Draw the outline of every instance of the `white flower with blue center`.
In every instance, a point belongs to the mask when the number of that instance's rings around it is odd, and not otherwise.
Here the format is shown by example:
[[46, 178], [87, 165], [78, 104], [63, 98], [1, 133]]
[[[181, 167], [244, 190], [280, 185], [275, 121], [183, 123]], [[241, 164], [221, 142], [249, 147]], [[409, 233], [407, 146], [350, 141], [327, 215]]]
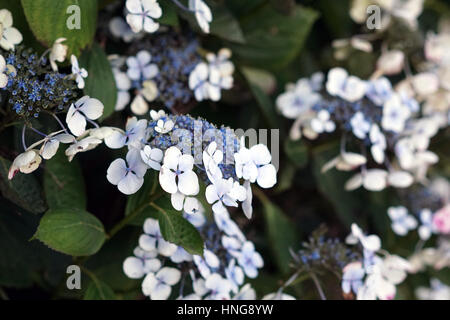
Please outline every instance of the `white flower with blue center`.
[[139, 120], [135, 117], [131, 117], [127, 120], [125, 132], [116, 130], [112, 134], [105, 138], [105, 143], [109, 148], [114, 149], [119, 149], [127, 145], [130, 148], [140, 148], [142, 144], [142, 140], [146, 137], [147, 121], [146, 119]]
[[262, 258], [260, 254], [255, 251], [254, 245], [251, 241], [247, 241], [242, 245], [241, 253], [238, 258], [238, 263], [243, 269], [246, 275], [250, 278], [256, 278], [258, 274], [258, 269], [263, 267], [264, 263]]
[[143, 162], [154, 170], [159, 171], [161, 167], [161, 162], [163, 158], [163, 151], [157, 148], [152, 148], [148, 145], [147, 145], [141, 150], [140, 151], [141, 157]]
[[235, 162], [235, 169], [237, 177], [248, 180], [252, 183], [256, 182], [263, 188], [271, 188], [277, 181], [275, 165], [271, 164], [272, 157], [267, 147], [263, 144], [259, 144], [248, 149], [244, 147], [240, 148], [239, 152], [234, 154]]
[[392, 222], [391, 225], [392, 229], [397, 235], [404, 236], [411, 230], [414, 230], [417, 226], [417, 220], [413, 216], [409, 214], [407, 209], [401, 205], [396, 207], [390, 207], [388, 210], [388, 214]]
[[142, 284], [142, 290], [144, 295], [148, 296], [153, 300], [167, 300], [170, 295], [172, 290], [172, 286], [176, 285], [180, 281], [181, 277], [181, 272], [177, 269], [169, 267], [164, 267], [155, 274], [151, 273], [147, 274]]
[[223, 205], [237, 207], [238, 205], [237, 201], [241, 202], [245, 200], [246, 196], [246, 189], [240, 185], [237, 181], [230, 177], [229, 179], [222, 179], [224, 178], [217, 179], [211, 184], [207, 186], [205, 194], [208, 203], [212, 204], [213, 212], [219, 212], [223, 211]]
[[206, 278], [205, 285], [206, 289], [208, 289], [208, 296], [204, 299], [210, 300], [208, 299], [215, 300], [230, 300], [230, 291], [232, 290], [232, 286], [229, 280], [225, 279], [218, 273], [215, 273]]
[[92, 98], [88, 96], [84, 96], [76, 102], [70, 106], [66, 116], [66, 122], [71, 132], [76, 136], [80, 136], [84, 133], [86, 129], [87, 121], [96, 120], [100, 118], [103, 114], [104, 106], [98, 99]]
[[142, 162], [139, 150], [135, 149], [131, 149], [126, 156], [126, 161], [122, 159], [117, 159], [112, 162], [109, 167], [107, 171], [107, 178], [110, 183], [117, 186], [119, 190], [123, 193], [128, 195], [132, 194], [136, 192], [140, 189], [144, 182], [144, 176], [147, 170], [147, 166]]
[[142, 50], [137, 53], [136, 57], [128, 57], [126, 61], [127, 67], [128, 67], [127, 72], [128, 77], [132, 80], [138, 81], [151, 79], [155, 77], [159, 72], [157, 65], [151, 63], [152, 57], [150, 53], [146, 50]]
[[195, 16], [198, 24], [202, 30], [203, 32], [208, 33], [210, 32], [210, 24], [212, 21], [213, 17], [210, 9], [203, 0], [189, 0], [189, 10], [190, 10], [195, 13]]
[[286, 91], [276, 98], [276, 103], [277, 107], [280, 112], [287, 118], [291, 119], [295, 119], [303, 114], [311, 111], [312, 107], [318, 103], [321, 99], [321, 95], [314, 91], [309, 80], [307, 79], [299, 79], [295, 85], [288, 86]]
[[155, 0], [126, 0], [126, 7], [129, 12], [126, 17], [127, 22], [130, 26], [133, 32], [138, 33], [144, 31], [149, 33], [153, 33], [159, 29], [159, 24], [153, 20], [162, 17], [162, 10], [157, 1]]
[[123, 268], [124, 272], [129, 278], [134, 279], [140, 279], [145, 275], [151, 272], [157, 272], [161, 267], [161, 261], [156, 258], [156, 252], [148, 252], [138, 247], [134, 251], [135, 256], [126, 258], [123, 263]]
[[158, 221], [149, 217], [145, 222], [143, 228], [145, 233], [139, 237], [139, 246], [146, 251], [151, 252], [156, 252], [165, 257], [169, 257], [177, 251], [177, 246], [165, 240], [162, 236]]
[[349, 102], [355, 102], [363, 98], [366, 93], [367, 89], [367, 83], [354, 76], [349, 76], [348, 72], [341, 68], [334, 68], [329, 71], [328, 75], [328, 79], [326, 84], [326, 88], [328, 93], [333, 96], [337, 96]]
[[360, 139], [365, 139], [367, 135], [367, 134], [370, 130], [371, 126], [370, 122], [366, 120], [364, 115], [362, 112], [358, 111], [358, 112], [354, 114], [352, 118], [350, 120], [350, 124], [352, 128], [352, 130], [355, 136]]
[[368, 86], [368, 90], [366, 95], [374, 104], [378, 106], [382, 106], [391, 96], [393, 92], [392, 86], [390, 81], [384, 77], [369, 82]]
[[384, 130], [391, 131], [398, 133], [402, 132], [405, 127], [406, 120], [408, 120], [411, 114], [411, 112], [408, 106], [404, 105], [399, 95], [395, 94], [383, 105], [383, 114], [381, 124]]
[[0, 9], [0, 45], [3, 49], [8, 51], [10, 50], [14, 50], [14, 47], [22, 42], [23, 38], [21, 33], [17, 29], [13, 27], [13, 17], [10, 11], [6, 9]]
[[428, 240], [435, 231], [435, 229], [433, 223], [433, 214], [431, 210], [429, 209], [422, 209], [420, 213], [420, 222], [421, 224], [419, 228], [418, 227], [418, 232], [421, 239], [425, 241]]
[[326, 110], [320, 110], [317, 114], [317, 116], [311, 120], [311, 127], [315, 132], [319, 134], [324, 132], [328, 132], [329, 133], [334, 131], [336, 127], [335, 123], [330, 119], [330, 113]]
[[87, 70], [83, 68], [80, 68], [79, 65], [78, 61], [75, 55], [72, 55], [71, 58], [72, 69], [72, 73], [75, 77], [75, 79], [79, 89], [83, 89], [85, 86], [85, 82], [84, 78], [87, 78], [88, 74]]
[[57, 132], [59, 133], [54, 133], [47, 136], [44, 140], [44, 142], [40, 150], [41, 157], [47, 160], [50, 159], [57, 153], [60, 143], [74, 143], [76, 142], [75, 137], [71, 135], [66, 133], [61, 133]]
[[342, 280], [341, 287], [344, 293], [348, 294], [351, 292], [357, 294], [359, 290], [363, 285], [363, 279], [365, 275], [365, 270], [362, 266], [361, 262], [352, 262], [344, 267]]
[[182, 154], [178, 148], [173, 146], [166, 150], [159, 176], [160, 184], [163, 190], [171, 194], [179, 192], [187, 196], [197, 195], [199, 191], [198, 177], [193, 170], [194, 162], [194, 158], [189, 154]]

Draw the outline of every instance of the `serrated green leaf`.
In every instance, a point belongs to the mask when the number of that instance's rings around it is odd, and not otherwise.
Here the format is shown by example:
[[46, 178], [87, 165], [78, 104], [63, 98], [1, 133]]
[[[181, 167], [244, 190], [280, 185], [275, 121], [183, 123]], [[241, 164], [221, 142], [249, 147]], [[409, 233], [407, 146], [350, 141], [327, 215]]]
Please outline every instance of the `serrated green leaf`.
[[8, 180], [8, 172], [12, 163], [8, 160], [0, 156], [0, 190], [3, 196], [19, 206], [30, 212], [37, 213], [43, 213], [47, 208], [43, 196], [42, 188], [34, 175], [18, 173], [16, 175], [12, 180]]
[[84, 182], [81, 169], [76, 158], [72, 162], [68, 162], [63, 150], [59, 150], [59, 152], [51, 159], [46, 162], [46, 165], [44, 179], [44, 188], [48, 205], [51, 209], [62, 208], [74, 208], [85, 209], [87, 200], [86, 198]]
[[95, 43], [92, 48], [84, 52], [80, 58], [80, 66], [85, 67], [89, 75], [86, 80], [84, 91], [85, 94], [90, 96], [90, 97], [99, 99], [104, 105], [104, 111], [102, 117], [104, 119], [114, 112], [114, 110], [117, 98], [117, 90], [115, 81], [111, 66], [104, 51], [99, 45]]
[[97, 279], [93, 279], [86, 290], [83, 300], [116, 300], [116, 297], [113, 290], [105, 283]]
[[198, 231], [195, 227], [182, 216], [181, 212], [176, 211], [172, 206], [168, 197], [150, 204], [150, 207], [155, 211], [155, 215], [158, 219], [162, 234], [165, 240], [176, 244], [183, 247], [188, 252], [192, 254], [201, 255], [203, 254], [203, 240]]
[[[59, 38], [66, 38], [65, 44], [69, 46], [69, 56], [72, 54], [79, 55], [81, 49], [90, 44], [94, 36], [96, 30], [97, 8], [97, 0], [91, 0], [21, 0], [22, 5], [27, 20], [33, 33], [38, 40], [48, 47], [52, 46], [55, 40]], [[73, 24], [71, 18], [78, 13], [77, 11], [72, 11], [72, 8], [79, 8], [79, 28], [72, 28]]]
[[242, 17], [240, 24], [246, 40], [245, 44], [230, 43], [229, 45], [233, 53], [241, 64], [258, 67], [265, 69], [278, 69], [286, 65], [290, 62], [298, 55], [304, 44], [313, 24], [318, 16], [316, 11], [297, 5], [290, 16], [284, 15], [276, 11], [271, 5], [267, 3], [248, 15]]
[[41, 219], [38, 229], [33, 238], [41, 241], [52, 249], [73, 256], [86, 256], [95, 254], [102, 246], [106, 238], [103, 225], [95, 216], [83, 210], [72, 208], [63, 208], [59, 209], [50, 209]]
[[284, 148], [286, 153], [289, 158], [298, 168], [302, 168], [306, 166], [308, 162], [308, 150], [303, 140], [299, 140], [295, 141], [288, 139], [285, 141]]

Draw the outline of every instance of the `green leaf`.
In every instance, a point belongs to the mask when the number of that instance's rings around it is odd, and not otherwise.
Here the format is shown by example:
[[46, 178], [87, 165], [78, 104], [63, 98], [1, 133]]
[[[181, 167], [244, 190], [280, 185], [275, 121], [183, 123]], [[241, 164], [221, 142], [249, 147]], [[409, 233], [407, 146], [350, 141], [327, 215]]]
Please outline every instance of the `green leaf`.
[[104, 105], [104, 110], [102, 118], [103, 119], [107, 117], [114, 112], [117, 96], [117, 90], [115, 81], [111, 66], [104, 51], [99, 45], [95, 43], [90, 50], [85, 51], [80, 58], [80, 65], [87, 69], [89, 75], [86, 80], [84, 91], [85, 94], [90, 96], [90, 97], [99, 99]]
[[8, 180], [8, 172], [12, 163], [8, 160], [0, 156], [0, 190], [3, 196], [24, 209], [33, 213], [43, 213], [47, 208], [43, 196], [42, 188], [34, 175], [30, 174], [17, 173], [12, 180]]
[[170, 199], [158, 186], [157, 175], [153, 173], [149, 176], [145, 178], [144, 184], [137, 193], [129, 197], [126, 208], [126, 216], [132, 217], [129, 224], [141, 227], [147, 218], [154, 218], [158, 219], [163, 237], [168, 241], [183, 247], [187, 251], [192, 254], [197, 254], [201, 255], [203, 251], [203, 241], [197, 229], [183, 217], [181, 212], [175, 210], [171, 204]]
[[262, 195], [258, 191], [257, 195], [263, 203], [266, 229], [268, 233], [272, 254], [280, 271], [285, 274], [289, 272], [290, 270], [289, 264], [292, 259], [289, 249], [298, 246], [300, 237], [298, 231], [295, 227], [294, 223], [285, 215], [281, 209], [270, 201], [266, 196]]
[[166, 197], [149, 205], [154, 210], [160, 226], [162, 234], [165, 240], [176, 244], [183, 247], [188, 252], [192, 254], [199, 255], [203, 255], [203, 240], [198, 231], [195, 227], [182, 216], [181, 212], [176, 211], [172, 206], [168, 197]]
[[78, 56], [81, 49], [90, 44], [94, 36], [96, 30], [97, 8], [97, 0], [91, 0], [21, 0], [25, 15], [32, 31], [38, 40], [48, 47], [52, 46], [55, 40], [59, 38], [66, 38], [65, 44], [69, 46], [69, 51], [68, 55], [74, 54]]
[[345, 182], [352, 176], [347, 173], [339, 171], [334, 169], [330, 170], [325, 173], [321, 172], [323, 165], [333, 158], [338, 155], [340, 151], [338, 143], [330, 143], [316, 148], [313, 152], [313, 158], [312, 162], [313, 166], [313, 172], [317, 182], [318, 187], [323, 196], [327, 198], [333, 205], [343, 223], [349, 228], [353, 222], [357, 222], [356, 214], [359, 208], [361, 208], [361, 196], [358, 195], [358, 191], [346, 191], [344, 188]]
[[95, 278], [91, 282], [86, 290], [83, 300], [116, 300], [116, 297], [113, 290], [106, 284], [103, 282]]
[[71, 262], [71, 258], [51, 250], [39, 242], [30, 242], [29, 240], [38, 225], [39, 219], [36, 215], [24, 214], [4, 203], [1, 203], [0, 220], [0, 250], [1, 254], [0, 265], [0, 286], [13, 287], [28, 287], [41, 280], [44, 284], [56, 286], [66, 274], [66, 266]]
[[284, 148], [286, 153], [289, 158], [298, 168], [302, 168], [306, 166], [308, 162], [308, 150], [303, 140], [298, 140], [294, 141], [290, 139], [285, 140]]
[[157, 20], [157, 22], [163, 25], [177, 26], [179, 25], [179, 21], [176, 8], [174, 4], [172, 2], [168, 1], [161, 1], [159, 3], [161, 7], [163, 14], [160, 19]]
[[[237, 43], [245, 44], [245, 39], [242, 31], [238, 21], [231, 11], [223, 4], [212, 2], [208, 3], [212, 13], [213, 19], [210, 25], [210, 34], [214, 35], [220, 38]], [[179, 15], [187, 21], [193, 30], [200, 33], [204, 33], [199, 26], [194, 14], [192, 12], [188, 12], [178, 7], [175, 8]]]
[[314, 22], [319, 15], [313, 10], [297, 5], [291, 15], [287, 16], [277, 12], [271, 5], [267, 3], [252, 13], [242, 18], [240, 24], [246, 40], [246, 44], [240, 44], [230, 43], [229, 46], [241, 64], [259, 67], [265, 69], [276, 69], [285, 66], [295, 58], [301, 50]]
[[251, 91], [257, 102], [262, 114], [267, 123], [270, 128], [280, 128], [279, 115], [276, 113], [274, 105], [270, 97], [266, 94], [261, 86], [261, 73], [258, 72], [251, 68], [243, 67], [241, 70], [243, 74], [247, 80]]
[[85, 211], [79, 209], [69, 208], [63, 209], [50, 209], [42, 218], [37, 231], [32, 239], [38, 239], [54, 250], [73, 256], [86, 256], [95, 254], [102, 246], [106, 238], [103, 225], [96, 217]]
[[238, 21], [233, 14], [225, 5], [212, 2], [208, 4], [210, 6], [213, 16], [213, 20], [210, 26], [210, 33], [219, 37], [223, 39], [242, 44], [245, 43], [245, 38]]
[[68, 162], [63, 150], [60, 150], [54, 157], [46, 162], [45, 174], [44, 177], [44, 188], [48, 205], [52, 209], [68, 207], [66, 208], [74, 208], [85, 209], [87, 200], [86, 198], [84, 182], [82, 172], [77, 159], [75, 159], [71, 162]]

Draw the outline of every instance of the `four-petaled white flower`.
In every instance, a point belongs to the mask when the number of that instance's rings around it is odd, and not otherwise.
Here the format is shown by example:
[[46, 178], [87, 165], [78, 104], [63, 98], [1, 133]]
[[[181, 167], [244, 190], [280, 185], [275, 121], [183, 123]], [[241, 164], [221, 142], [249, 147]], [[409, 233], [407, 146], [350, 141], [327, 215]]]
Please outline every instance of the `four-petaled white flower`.
[[366, 236], [363, 232], [359, 226], [353, 223], [351, 227], [351, 234], [346, 238], [346, 242], [349, 244], [355, 244], [359, 242], [363, 247], [365, 249], [371, 252], [375, 252], [381, 249], [381, 242], [380, 238], [376, 235], [370, 235]]
[[0, 88], [4, 88], [7, 86], [8, 82], [8, 75], [6, 74], [7, 70], [6, 62], [3, 56], [1, 54], [0, 57]]
[[40, 150], [40, 153], [43, 158], [47, 160], [50, 159], [57, 153], [60, 143], [75, 143], [76, 141], [75, 139], [72, 135], [64, 133], [59, 133], [61, 134], [51, 134], [44, 139], [44, 142]]
[[407, 209], [401, 205], [396, 207], [390, 207], [388, 210], [388, 214], [392, 222], [391, 226], [393, 230], [397, 235], [404, 236], [411, 230], [415, 229], [417, 226], [417, 221], [413, 216], [409, 214]]
[[258, 274], [258, 268], [262, 268], [264, 264], [261, 255], [255, 251], [254, 245], [251, 241], [246, 241], [243, 245], [238, 260], [239, 265], [242, 267], [246, 275], [250, 278], [256, 278]]
[[339, 68], [334, 68], [329, 71], [326, 86], [328, 93], [334, 96], [337, 96], [345, 100], [350, 102], [354, 102], [363, 98], [367, 90], [367, 83], [354, 76], [349, 76], [346, 70]]
[[130, 79], [133, 80], [139, 81], [151, 79], [155, 77], [158, 74], [159, 70], [156, 64], [151, 63], [152, 56], [148, 51], [142, 50], [137, 53], [136, 57], [127, 57], [126, 63], [128, 67], [127, 74]]
[[214, 94], [214, 89], [212, 85], [209, 81], [210, 75], [209, 68], [208, 64], [202, 62], [197, 64], [197, 65], [191, 72], [189, 76], [189, 88], [194, 91], [194, 94], [197, 101], [201, 101], [205, 100], [210, 99], [211, 95]]
[[306, 113], [311, 112], [312, 107], [320, 101], [321, 97], [312, 87], [310, 81], [307, 79], [299, 79], [295, 85], [292, 84], [286, 87], [287, 91], [283, 93], [277, 97], [276, 102], [277, 107], [284, 116], [290, 119], [295, 119], [302, 115]]
[[185, 195], [190, 196], [198, 194], [199, 190], [199, 184], [197, 176], [193, 170], [194, 162], [192, 155], [184, 154], [183, 155], [177, 147], [173, 146], [166, 150], [159, 176], [159, 180], [162, 188], [167, 192], [173, 194], [179, 192]]
[[411, 111], [408, 106], [404, 105], [399, 95], [395, 94], [383, 105], [383, 114], [381, 124], [384, 130], [392, 131], [398, 133], [404, 130], [406, 120], [410, 117]]
[[131, 88], [131, 81], [125, 72], [121, 72], [119, 69], [115, 68], [114, 67], [113, 72], [117, 89], [117, 99], [115, 107], [115, 110], [118, 111], [123, 110], [130, 101], [130, 95], [129, 91]]
[[22, 35], [16, 28], [12, 27], [13, 23], [13, 19], [12, 15], [10, 11], [6, 9], [0, 9], [0, 45], [3, 49], [8, 51], [10, 50], [14, 50], [15, 45], [21, 43], [23, 39]]
[[217, 179], [211, 184], [207, 186], [205, 194], [208, 203], [213, 204], [212, 208], [214, 212], [219, 212], [223, 210], [223, 205], [228, 206], [232, 206], [237, 207], [238, 205], [237, 201], [241, 202], [245, 200], [247, 194], [246, 189], [231, 177], [228, 179], [223, 178]]
[[223, 175], [218, 165], [223, 161], [223, 154], [222, 150], [218, 149], [217, 143], [213, 140], [203, 152], [203, 162], [208, 179], [212, 184], [217, 179], [221, 179]]
[[329, 132], [333, 132], [334, 131], [336, 127], [335, 123], [331, 120], [330, 119], [330, 115], [328, 111], [326, 110], [320, 110], [317, 115], [317, 117], [313, 118], [311, 121], [311, 128], [317, 133]]
[[370, 82], [369, 81], [368, 90], [366, 94], [366, 95], [374, 104], [378, 106], [382, 106], [391, 96], [393, 92], [391, 83], [387, 78], [383, 77], [382, 77]]
[[114, 149], [119, 149], [126, 145], [130, 148], [132, 147], [136, 148], [140, 148], [143, 139], [145, 138], [147, 126], [147, 120], [143, 119], [139, 120], [135, 117], [131, 117], [127, 120], [126, 127], [126, 131], [122, 132], [117, 130], [112, 133], [112, 134], [105, 138], [105, 143], [109, 148]]
[[200, 27], [205, 33], [209, 33], [210, 29], [209, 25], [212, 21], [212, 14], [210, 9], [203, 0], [189, 0], [189, 9], [196, 14], [195, 15], [195, 16], [198, 23]]
[[232, 286], [229, 280], [225, 279], [217, 273], [212, 274], [206, 279], [205, 284], [206, 289], [208, 289], [208, 295], [205, 299], [218, 300], [226, 300], [230, 299], [230, 291], [232, 290]]
[[141, 235], [139, 239], [139, 246], [143, 249], [149, 252], [155, 252], [163, 256], [168, 257], [172, 255], [177, 249], [176, 245], [165, 240], [162, 236], [158, 220], [149, 218], [145, 220], [143, 228], [145, 234]]
[[161, 167], [161, 162], [164, 156], [163, 151], [157, 148], [152, 148], [148, 145], [147, 145], [140, 151], [141, 157], [143, 162], [153, 169], [159, 171]]
[[91, 120], [96, 120], [102, 116], [104, 107], [101, 101], [97, 99], [84, 96], [76, 102], [70, 106], [66, 116], [66, 122], [71, 132], [76, 136], [80, 136], [85, 132], [86, 124], [87, 124], [86, 119]]
[[277, 182], [276, 174], [276, 170], [273, 164], [271, 164], [272, 157], [267, 147], [263, 144], [259, 144], [248, 149], [244, 147], [240, 148], [239, 152], [234, 154], [235, 162], [235, 169], [237, 177], [247, 180], [253, 183], [256, 181], [261, 188], [271, 188]]
[[199, 201], [196, 198], [192, 197], [187, 197], [183, 194], [179, 192], [171, 194], [171, 201], [172, 205], [175, 209], [179, 211], [183, 210], [188, 214], [192, 214], [196, 213], [199, 209], [200, 203], [199, 205]]
[[351, 292], [357, 294], [359, 290], [363, 285], [363, 279], [365, 275], [365, 271], [362, 267], [362, 262], [352, 262], [345, 266], [343, 270], [343, 274], [341, 286], [344, 293], [348, 294]]
[[128, 195], [132, 194], [136, 192], [140, 189], [143, 184], [144, 180], [144, 176], [147, 169], [147, 166], [142, 162], [139, 150], [133, 149], [127, 153], [126, 157], [126, 161], [122, 159], [117, 159], [112, 162], [109, 167], [107, 171], [107, 178], [110, 183], [117, 186], [119, 190], [123, 193]]
[[174, 123], [171, 119], [167, 120], [159, 119], [155, 127], [155, 131], [159, 133], [160, 134], [165, 134], [171, 131], [174, 127]]
[[420, 213], [420, 220], [421, 224], [419, 228], [418, 229], [418, 233], [421, 239], [424, 240], [428, 240], [435, 231], [435, 229], [433, 225], [433, 214], [431, 210], [429, 209], [422, 209]]
[[369, 136], [371, 144], [371, 153], [375, 161], [380, 164], [384, 161], [385, 157], [386, 141], [386, 139], [384, 135], [377, 124], [372, 124]]
[[366, 120], [363, 113], [359, 111], [358, 112], [354, 114], [352, 118], [350, 120], [350, 124], [352, 128], [354, 135], [360, 139], [365, 139], [367, 134], [370, 130], [371, 126], [370, 122]]
[[144, 280], [142, 284], [142, 290], [145, 296], [149, 296], [153, 300], [167, 300], [171, 293], [172, 289], [171, 287], [178, 283], [181, 277], [181, 272], [177, 269], [169, 267], [164, 267], [155, 274], [153, 273], [148, 273]]
[[74, 54], [71, 56], [72, 72], [73, 76], [74, 75], [79, 89], [83, 89], [85, 86], [85, 82], [84, 78], [87, 78], [88, 74], [87, 70], [83, 68], [80, 68], [79, 65], [77, 58]]
[[19, 171], [26, 174], [30, 173], [36, 170], [39, 166], [42, 160], [39, 154], [39, 150], [32, 149], [18, 155], [14, 160], [9, 170], [8, 179], [11, 180], [15, 175]]
[[144, 30], [145, 32], [152, 33], [158, 30], [160, 24], [153, 20], [162, 17], [162, 10], [157, 1], [155, 0], [126, 0], [126, 7], [129, 12], [126, 17], [127, 22], [130, 26], [133, 32], [138, 33]]
[[58, 38], [54, 43], [51, 49], [49, 56], [49, 60], [53, 71], [58, 71], [58, 67], [56, 63], [57, 62], [63, 62], [66, 58], [68, 50], [68, 46], [62, 43], [68, 39], [64, 38]]
[[126, 258], [123, 264], [123, 268], [124, 272], [129, 278], [134, 279], [140, 279], [145, 275], [152, 272], [157, 272], [161, 267], [161, 261], [156, 258], [156, 253], [143, 250], [138, 247], [134, 251], [135, 256]]

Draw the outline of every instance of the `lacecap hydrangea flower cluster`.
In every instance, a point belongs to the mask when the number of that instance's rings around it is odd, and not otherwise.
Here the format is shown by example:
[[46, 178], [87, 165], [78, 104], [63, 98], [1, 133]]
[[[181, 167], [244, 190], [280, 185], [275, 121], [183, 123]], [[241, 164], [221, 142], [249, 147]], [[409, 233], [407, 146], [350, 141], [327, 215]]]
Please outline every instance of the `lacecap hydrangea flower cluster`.
[[[344, 171], [350, 171], [359, 169], [359, 173], [349, 180], [345, 186], [348, 191], [362, 186], [370, 191], [379, 191], [389, 186], [400, 188], [407, 188], [415, 181], [424, 181], [428, 167], [438, 161], [438, 156], [428, 149], [430, 140], [439, 130], [442, 118], [431, 115], [420, 117], [420, 107], [417, 101], [402, 90], [395, 90], [387, 77], [365, 81], [350, 75], [341, 67], [330, 70], [325, 84], [323, 74], [317, 72], [309, 79], [301, 79], [295, 84], [288, 84], [286, 92], [277, 97], [277, 107], [284, 116], [295, 121], [291, 129], [290, 138], [296, 140], [303, 135], [309, 139], [316, 139], [319, 135], [330, 134], [337, 130], [341, 133], [341, 153], [323, 167], [323, 173], [332, 168]], [[346, 147], [351, 144], [358, 148], [358, 152], [349, 152]], [[373, 161], [369, 161], [369, 153]]]

